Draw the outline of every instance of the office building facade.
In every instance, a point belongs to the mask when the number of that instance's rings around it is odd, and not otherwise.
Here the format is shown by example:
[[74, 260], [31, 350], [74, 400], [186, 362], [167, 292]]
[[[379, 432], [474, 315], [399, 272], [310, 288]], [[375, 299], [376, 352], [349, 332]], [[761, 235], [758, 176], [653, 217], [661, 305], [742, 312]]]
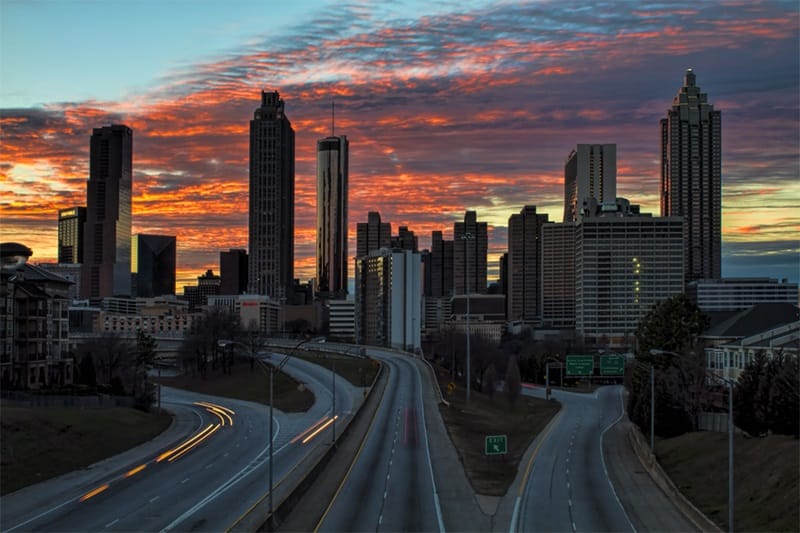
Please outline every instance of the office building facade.
[[452, 296], [453, 286], [453, 241], [443, 239], [443, 235], [441, 231], [435, 230], [432, 233], [430, 254], [426, 266], [430, 271], [429, 277], [429, 284], [426, 288], [425, 296], [436, 298]]
[[248, 255], [245, 249], [230, 249], [226, 252], [220, 252], [220, 295], [238, 295], [247, 291], [248, 273]]
[[132, 266], [132, 273], [136, 296], [147, 298], [175, 294], [176, 272], [176, 253], [177, 245], [175, 236], [140, 234], [136, 234], [133, 239], [132, 253], [134, 260]]
[[576, 240], [575, 235], [576, 223], [570, 222], [562, 223], [547, 223], [542, 226], [541, 279], [541, 306], [543, 326], [547, 328], [560, 329], [571, 329], [575, 327], [575, 258]]
[[467, 211], [463, 222], [455, 222], [454, 227], [453, 252], [453, 276], [454, 294], [467, 294], [465, 293], [483, 294], [487, 293], [487, 264], [488, 236], [487, 223], [477, 221], [476, 211]]
[[798, 305], [798, 284], [770, 278], [727, 278], [711, 280], [698, 280], [689, 283], [686, 288], [687, 295], [703, 312], [718, 312], [739, 311], [747, 309], [757, 304], [768, 303], [787, 303]]
[[575, 222], [580, 215], [583, 201], [588, 198], [593, 198], [600, 203], [614, 203], [616, 195], [616, 144], [579, 144], [569, 155], [565, 164], [565, 201], [563, 222]]
[[79, 264], [83, 263], [84, 240], [84, 227], [86, 219], [86, 207], [78, 206], [59, 210], [58, 217], [58, 263], [63, 264]]
[[320, 139], [317, 144], [317, 239], [316, 243], [317, 279], [318, 294], [333, 298], [344, 298], [348, 291], [348, 193], [349, 144], [345, 135]]
[[277, 300], [287, 296], [293, 286], [294, 244], [295, 133], [284, 111], [284, 102], [277, 91], [269, 92], [261, 91], [261, 106], [255, 110], [254, 117], [250, 122], [249, 203], [249, 248], [248, 285], [250, 293], [269, 296]]
[[548, 214], [537, 214], [535, 205], [524, 206], [518, 214], [511, 215], [508, 222], [508, 253], [506, 266], [507, 274], [506, 302], [507, 308], [507, 319], [537, 326], [541, 321], [540, 295], [542, 244], [540, 239], [542, 227], [548, 220]]
[[357, 258], [367, 256], [370, 252], [384, 248], [391, 248], [391, 225], [387, 222], [382, 222], [379, 212], [368, 212], [368, 222], [357, 223]]
[[82, 298], [98, 298], [110, 296], [132, 296], [131, 283], [132, 165], [133, 131], [125, 125], [113, 125], [94, 129], [90, 142], [90, 172], [87, 189], [86, 221], [84, 225], [84, 265], [81, 283]]
[[690, 68], [685, 74], [684, 83], [673, 100], [673, 104], [667, 113], [667, 117], [661, 120], [661, 216], [678, 216], [686, 218], [687, 231], [685, 247], [686, 281], [701, 279], [719, 279], [721, 275], [721, 111], [715, 111], [706, 94], [697, 86], [695, 73]]

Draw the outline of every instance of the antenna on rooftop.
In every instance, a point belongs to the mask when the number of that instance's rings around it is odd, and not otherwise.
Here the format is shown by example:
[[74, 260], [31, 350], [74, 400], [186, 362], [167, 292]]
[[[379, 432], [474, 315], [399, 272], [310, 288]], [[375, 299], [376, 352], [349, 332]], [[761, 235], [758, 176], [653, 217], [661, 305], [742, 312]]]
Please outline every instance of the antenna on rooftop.
[[332, 100], [331, 105], [331, 137], [335, 136], [335, 127], [334, 123], [335, 117], [334, 105], [334, 100]]

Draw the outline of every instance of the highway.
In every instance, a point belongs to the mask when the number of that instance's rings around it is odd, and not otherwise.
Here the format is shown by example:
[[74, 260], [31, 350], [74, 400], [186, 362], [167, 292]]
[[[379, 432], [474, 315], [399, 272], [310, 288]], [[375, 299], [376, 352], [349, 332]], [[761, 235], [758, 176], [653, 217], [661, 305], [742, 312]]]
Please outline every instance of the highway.
[[[554, 390], [552, 395], [564, 405], [535, 454], [531, 465], [521, 465], [521, 469], [530, 467], [526, 483], [521, 486], [511, 523], [510, 531], [588, 532], [609, 531], [635, 531], [624, 510], [608, 477], [602, 449], [602, 441], [605, 431], [615, 423], [622, 414], [621, 386], [599, 388], [595, 393], [585, 394]], [[544, 397], [543, 389], [522, 389], [527, 394]]]
[[350, 470], [335, 495], [317, 527], [318, 531], [442, 531], [443, 527], [433, 478], [425, 424], [420, 372], [417, 361], [408, 356], [370, 347], [368, 355], [382, 361], [389, 373], [387, 386], [366, 438]]
[[[189, 427], [189, 435], [173, 445], [125, 464], [121, 464], [101, 477], [71, 475], [41, 484], [40, 495], [48, 495], [44, 505], [35, 488], [25, 490], [24, 498], [8, 495], [2, 499], [3, 510], [0, 528], [4, 531], [222, 531], [232, 527], [268, 490], [268, 406], [229, 399], [203, 396], [175, 389], [163, 388], [161, 403], [175, 410]], [[288, 414], [275, 411], [274, 463], [275, 505], [279, 502], [281, 482], [316, 446], [330, 446], [331, 425], [316, 434], [312, 431], [327, 421], [331, 414], [331, 371], [293, 357], [283, 369], [310, 388], [316, 399], [314, 406], [306, 413]], [[336, 379], [336, 413], [342, 422], [350, 417], [362, 393], [344, 379]]]

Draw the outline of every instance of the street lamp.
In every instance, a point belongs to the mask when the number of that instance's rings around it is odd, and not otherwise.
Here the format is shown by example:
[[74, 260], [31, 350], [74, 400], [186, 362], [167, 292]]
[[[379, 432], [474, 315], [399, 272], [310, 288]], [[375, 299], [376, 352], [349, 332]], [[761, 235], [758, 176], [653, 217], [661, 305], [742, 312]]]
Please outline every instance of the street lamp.
[[[269, 485], [269, 511], [270, 521], [273, 521], [273, 459], [274, 417], [273, 384], [274, 370], [281, 371], [287, 363], [291, 357], [291, 353], [286, 355], [276, 366], [271, 365], [267, 365], [259, 358], [257, 358], [250, 347], [237, 341], [220, 339], [217, 343], [220, 347], [224, 348], [230, 345], [238, 345], [247, 349], [250, 353], [250, 357], [259, 362], [262, 366], [267, 366], [269, 373], [269, 404], [270, 408], [269, 415]], [[297, 350], [300, 346], [308, 342], [319, 342], [320, 338], [306, 339], [297, 344], [291, 351]]]
[[[551, 360], [559, 364], [559, 368], [562, 369], [561, 364], [557, 357], [549, 356], [545, 359], [546, 369], [546, 398], [549, 399], [551, 386], [550, 383], [549, 374], [550, 362]], [[563, 389], [563, 372], [560, 380], [560, 384]]]
[[[733, 390], [734, 380], [711, 374], [712, 379], [725, 383], [728, 387], [729, 410], [728, 415], [728, 445], [728, 475], [729, 479], [728, 494], [728, 511], [729, 531], [734, 532], [734, 429], [733, 406]], [[670, 356], [683, 357], [677, 353], [653, 348], [650, 351], [651, 355], [668, 355]], [[653, 412], [651, 406], [651, 450], [652, 448], [652, 442]], [[652, 365], [651, 363], [651, 392], [652, 390], [653, 376]]]
[[474, 241], [474, 234], [467, 232], [460, 237], [464, 241], [465, 247], [465, 287], [467, 303], [466, 322], [466, 331], [467, 335], [466, 346], [466, 402], [470, 402], [471, 381], [470, 358], [471, 358], [470, 349], [470, 309], [469, 264], [469, 248], [470, 246], [469, 241]]

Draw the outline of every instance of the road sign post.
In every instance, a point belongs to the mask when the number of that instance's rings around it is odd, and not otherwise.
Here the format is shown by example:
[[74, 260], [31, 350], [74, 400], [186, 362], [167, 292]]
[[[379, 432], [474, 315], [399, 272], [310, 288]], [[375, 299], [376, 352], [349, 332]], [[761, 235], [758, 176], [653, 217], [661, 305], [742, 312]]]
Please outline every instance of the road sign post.
[[501, 455], [507, 453], [507, 435], [491, 435], [485, 437], [485, 455]]

